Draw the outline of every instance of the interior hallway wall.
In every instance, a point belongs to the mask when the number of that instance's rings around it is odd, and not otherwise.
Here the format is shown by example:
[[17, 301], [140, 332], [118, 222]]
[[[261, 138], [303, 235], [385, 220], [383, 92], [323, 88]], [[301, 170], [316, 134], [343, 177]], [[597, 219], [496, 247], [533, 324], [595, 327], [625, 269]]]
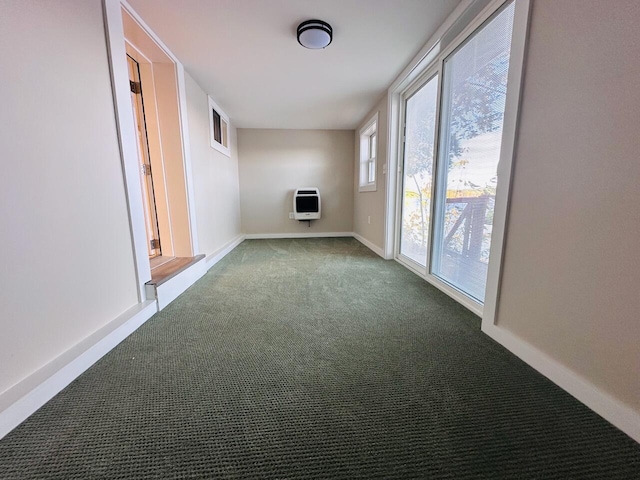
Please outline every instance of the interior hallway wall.
[[[2, 171], [0, 179], [0, 247], [4, 264], [0, 272], [0, 394], [27, 377], [138, 303], [131, 239], [111, 87], [101, 0], [71, 0], [63, 2], [25, 0], [18, 2], [3, 2], [0, 18], [0, 62], [3, 66], [0, 94], [0, 140]], [[0, 399], [0, 411], [7, 406], [7, 397]]]
[[[353, 232], [353, 172], [354, 134], [352, 130], [294, 130], [238, 129], [238, 143], [240, 174], [240, 196], [243, 234], [308, 234]], [[321, 219], [312, 221], [310, 227], [304, 222], [289, 219], [289, 212], [293, 212], [293, 193], [297, 187], [318, 187], [321, 195]]]
[[532, 345], [640, 414], [640, 252], [640, 134], [640, 92], [638, 88], [640, 48], [640, 3], [633, 0], [619, 0], [614, 3], [595, 0], [537, 0], [533, 2], [529, 47], [524, 84], [520, 131], [515, 162], [510, 215], [508, 223], [501, 296], [498, 307], [498, 326]]
[[199, 248], [200, 252], [210, 256], [241, 235], [237, 135], [236, 129], [230, 124], [230, 142], [231, 158], [210, 147], [209, 130], [209, 108], [207, 95], [190, 75], [185, 72], [192, 169]]

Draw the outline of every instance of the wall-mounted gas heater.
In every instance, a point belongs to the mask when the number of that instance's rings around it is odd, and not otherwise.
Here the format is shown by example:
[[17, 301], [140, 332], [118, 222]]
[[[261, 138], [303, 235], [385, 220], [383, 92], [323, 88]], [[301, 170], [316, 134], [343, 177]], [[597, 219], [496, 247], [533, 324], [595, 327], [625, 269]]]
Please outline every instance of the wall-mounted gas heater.
[[321, 202], [319, 189], [314, 187], [296, 189], [293, 198], [294, 219], [304, 221], [320, 219], [321, 215]]

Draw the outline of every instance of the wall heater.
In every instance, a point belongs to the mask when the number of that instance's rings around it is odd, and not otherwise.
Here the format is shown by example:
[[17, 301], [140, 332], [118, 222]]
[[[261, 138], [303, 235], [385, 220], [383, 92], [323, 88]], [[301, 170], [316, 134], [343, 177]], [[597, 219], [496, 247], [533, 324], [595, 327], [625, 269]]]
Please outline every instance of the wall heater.
[[303, 221], [320, 219], [321, 215], [321, 201], [319, 189], [314, 187], [308, 187], [296, 189], [293, 198], [294, 219]]

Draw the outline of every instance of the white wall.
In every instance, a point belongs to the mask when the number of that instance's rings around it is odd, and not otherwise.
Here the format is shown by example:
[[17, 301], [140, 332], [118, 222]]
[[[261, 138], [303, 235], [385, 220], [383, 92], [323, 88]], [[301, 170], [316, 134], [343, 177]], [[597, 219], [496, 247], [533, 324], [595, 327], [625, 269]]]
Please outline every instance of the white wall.
[[[0, 271], [0, 394], [36, 371], [118, 316], [138, 302], [132, 250], [106, 48], [101, 0], [73, 0], [62, 2], [26, 0], [18, 2], [3, 2], [0, 18], [0, 63], [3, 67], [0, 95], [0, 142], [2, 169], [0, 177], [0, 246], [4, 266]], [[0, 410], [5, 406], [0, 398]]]
[[[238, 144], [240, 172], [240, 193], [243, 234], [308, 234], [353, 232], [353, 174], [354, 132], [350, 130], [288, 130], [238, 129]], [[293, 211], [293, 191], [300, 187], [319, 187], [322, 204], [322, 219], [312, 221], [311, 228], [304, 222], [289, 219], [289, 212]]]
[[[354, 190], [354, 232], [363, 238], [382, 250], [384, 246], [385, 204], [387, 175], [383, 172], [383, 168], [387, 161], [387, 134], [388, 116], [387, 95], [385, 94], [375, 107], [364, 118], [356, 130], [354, 139], [355, 143]], [[359, 138], [361, 129], [365, 124], [378, 111], [378, 149], [376, 161], [376, 191], [364, 192], [359, 192], [360, 145]]]
[[595, 0], [537, 1], [533, 2], [530, 39], [521, 112], [521, 123], [507, 233], [501, 296], [498, 307], [498, 327], [506, 330], [534, 346], [640, 414], [640, 260], [640, 90], [637, 83], [640, 78], [640, 31], [640, 3], [632, 0], [620, 0], [614, 3]]
[[237, 141], [236, 128], [230, 127], [230, 138], [231, 158], [210, 147], [208, 97], [191, 76], [185, 72], [187, 95], [187, 103], [190, 138], [192, 169], [196, 207], [196, 216], [198, 231], [199, 252], [210, 256], [241, 235]]

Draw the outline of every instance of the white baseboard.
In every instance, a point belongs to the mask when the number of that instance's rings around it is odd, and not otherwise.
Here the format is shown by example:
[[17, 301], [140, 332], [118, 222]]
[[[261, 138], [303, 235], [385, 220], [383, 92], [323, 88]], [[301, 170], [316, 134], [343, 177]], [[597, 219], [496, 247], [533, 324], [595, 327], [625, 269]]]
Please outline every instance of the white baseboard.
[[223, 258], [245, 240], [245, 235], [240, 235], [215, 252], [206, 257], [206, 267], [207, 271], [210, 269]]
[[0, 439], [6, 435], [57, 394], [101, 358], [144, 323], [158, 311], [155, 301], [148, 301], [136, 305], [93, 334], [88, 337], [7, 391], [0, 395]]
[[377, 246], [357, 233], [353, 233], [353, 237], [368, 248], [378, 255], [384, 259], [385, 259], [385, 257], [383, 249]]
[[515, 335], [493, 324], [483, 322], [482, 331], [521, 359], [592, 410], [636, 441], [640, 443], [640, 413], [603, 391], [595, 385], [560, 363], [551, 357]]
[[204, 258], [202, 259], [163, 283], [155, 286], [155, 295], [158, 305], [158, 311], [162, 310], [198, 280], [207, 272], [206, 262]]
[[133, 307], [102, 328], [56, 358], [22, 381], [0, 395], [0, 440], [21, 423], [128, 336], [159, 310], [165, 307], [191, 285], [205, 274], [207, 270], [235, 248], [244, 240], [244, 236], [240, 235], [216, 252], [160, 286], [158, 291], [148, 292], [150, 300]]
[[245, 234], [244, 237], [246, 239], [270, 239], [293, 238], [315, 238], [338, 237], [352, 237], [354, 234], [351, 232], [325, 232], [313, 233], [288, 233], [266, 234]]
[[293, 238], [316, 238], [339, 237], [353, 237], [368, 248], [381, 257], [385, 258], [383, 249], [377, 246], [360, 235], [353, 232], [323, 232], [321, 233], [288, 233], [266, 234], [245, 234], [243, 239], [270, 239]]

